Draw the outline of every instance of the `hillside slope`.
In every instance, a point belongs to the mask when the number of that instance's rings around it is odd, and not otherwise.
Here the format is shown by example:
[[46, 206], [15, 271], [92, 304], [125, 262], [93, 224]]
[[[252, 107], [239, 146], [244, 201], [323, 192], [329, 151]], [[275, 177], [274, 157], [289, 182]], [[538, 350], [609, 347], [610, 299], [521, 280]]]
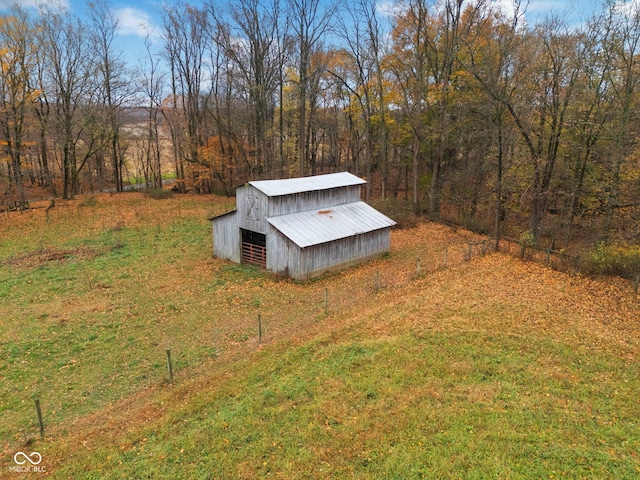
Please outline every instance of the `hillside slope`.
[[[633, 478], [640, 475], [640, 327], [640, 302], [624, 282], [568, 275], [500, 254], [464, 260], [467, 242], [478, 240], [466, 232], [453, 233], [446, 227], [426, 223], [414, 229], [394, 231], [390, 257], [303, 284], [274, 278], [196, 254], [203, 246], [175, 243], [180, 263], [173, 263], [171, 280], [159, 280], [141, 270], [131, 274], [134, 278], [111, 279], [108, 288], [113, 318], [124, 303], [130, 325], [122, 338], [154, 339], [150, 348], [144, 341], [122, 343], [122, 355], [171, 346], [178, 349], [174, 383], [162, 381], [162, 362], [149, 370], [157, 379], [144, 381], [132, 392], [106, 398], [85, 411], [71, 405], [63, 418], [48, 425], [46, 439], [5, 450], [0, 476], [16, 478], [9, 468], [16, 449], [38, 451], [51, 478], [161, 478], [174, 479], [285, 478]], [[123, 292], [145, 277], [148, 287], [136, 291], [138, 304], [147, 305], [145, 294], [159, 303], [158, 295], [172, 297], [150, 317], [132, 308]], [[67, 304], [81, 313], [68, 315], [68, 322], [90, 322], [90, 309], [79, 301]], [[94, 351], [95, 364], [105, 369], [112, 358]], [[256, 315], [260, 314], [264, 328], [263, 343], [257, 342]], [[19, 305], [6, 295], [11, 312], [34, 307]], [[124, 231], [122, 251], [134, 246]], [[193, 227], [205, 239], [206, 223]], [[133, 378], [133, 373], [116, 377], [124, 383]], [[323, 292], [327, 291], [328, 309], [325, 313]], [[415, 275], [418, 256], [423, 270]], [[143, 366], [130, 367], [139, 375]]]
[[[432, 275], [410, 285], [382, 292], [365, 307], [324, 318], [291, 337], [248, 348], [242, 358], [214, 361], [184, 381], [130, 398], [80, 425], [68, 438], [57, 439], [43, 449], [59, 478], [99, 478], [109, 472], [119, 478], [401, 478], [448, 478], [473, 477], [514, 478], [567, 477], [630, 478], [640, 473], [638, 333], [639, 308], [605, 284], [552, 272], [502, 256], [490, 256]], [[99, 418], [110, 418], [106, 426]]]

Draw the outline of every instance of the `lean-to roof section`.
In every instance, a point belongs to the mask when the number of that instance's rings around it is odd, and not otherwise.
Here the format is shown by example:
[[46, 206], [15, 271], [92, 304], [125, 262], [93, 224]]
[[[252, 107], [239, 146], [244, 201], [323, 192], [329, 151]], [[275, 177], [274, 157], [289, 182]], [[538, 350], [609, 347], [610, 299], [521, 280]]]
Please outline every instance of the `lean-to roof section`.
[[356, 202], [318, 210], [314, 210], [291, 214], [268, 218], [267, 221], [275, 228], [301, 248], [307, 247], [377, 230], [395, 225], [395, 222], [364, 202]]

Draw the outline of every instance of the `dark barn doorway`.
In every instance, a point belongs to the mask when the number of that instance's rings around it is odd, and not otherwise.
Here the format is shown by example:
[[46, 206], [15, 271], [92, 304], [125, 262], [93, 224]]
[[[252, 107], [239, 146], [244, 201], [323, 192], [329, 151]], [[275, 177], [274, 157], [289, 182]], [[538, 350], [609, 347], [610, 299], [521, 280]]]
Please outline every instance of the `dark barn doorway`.
[[244, 263], [251, 264], [266, 268], [266, 235], [248, 230], [241, 229], [242, 237], [241, 252], [242, 262]]

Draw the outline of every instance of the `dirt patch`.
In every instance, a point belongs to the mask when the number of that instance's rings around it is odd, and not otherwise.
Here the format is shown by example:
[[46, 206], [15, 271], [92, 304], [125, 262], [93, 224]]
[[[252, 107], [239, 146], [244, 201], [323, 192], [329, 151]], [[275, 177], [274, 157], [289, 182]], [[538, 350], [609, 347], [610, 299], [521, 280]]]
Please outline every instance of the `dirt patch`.
[[0, 262], [1, 265], [8, 265], [23, 268], [37, 268], [52, 262], [61, 262], [77, 260], [89, 260], [97, 257], [101, 255], [102, 251], [94, 248], [86, 247], [77, 247], [68, 249], [46, 249], [28, 252], [23, 254], [11, 257]]

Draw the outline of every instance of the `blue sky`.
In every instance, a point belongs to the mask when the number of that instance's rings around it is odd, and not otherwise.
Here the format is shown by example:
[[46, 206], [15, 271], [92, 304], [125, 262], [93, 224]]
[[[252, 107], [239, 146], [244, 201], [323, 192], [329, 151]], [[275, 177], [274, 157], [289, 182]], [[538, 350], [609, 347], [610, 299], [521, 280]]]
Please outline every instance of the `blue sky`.
[[[143, 38], [145, 34], [145, 28], [157, 30], [159, 33], [160, 27], [159, 13], [163, 4], [162, 0], [140, 0], [136, 1], [110, 1], [109, 3], [117, 14], [120, 21], [121, 36], [139, 37]], [[0, 0], [0, 7], [5, 8], [13, 4], [17, 4], [23, 7], [35, 9], [38, 3], [70, 9], [73, 13], [81, 16], [86, 10], [86, 0]]]
[[[160, 13], [162, 9], [163, 0], [112, 1], [108, 2], [114, 10], [119, 20], [119, 34], [116, 40], [116, 48], [122, 51], [127, 61], [131, 64], [137, 64], [139, 59], [147, 56], [144, 44], [144, 39], [149, 33], [156, 45], [160, 45], [161, 25]], [[87, 0], [0, 0], [0, 11], [11, 5], [16, 4], [28, 9], [36, 10], [37, 4], [44, 4], [54, 6], [59, 6], [82, 18], [87, 10]]]
[[[161, 26], [159, 15], [163, 4], [169, 4], [173, 2], [166, 0], [139, 0], [137, 1], [114, 1], [110, 2], [120, 19], [121, 35], [132, 37], [144, 37], [146, 30], [159, 32]], [[538, 16], [550, 12], [570, 16], [588, 13], [597, 5], [601, 3], [601, 0], [521, 0], [523, 5], [527, 3], [527, 11], [530, 16]], [[85, 10], [86, 0], [0, 0], [0, 8], [16, 3], [25, 7], [35, 7], [38, 2], [61, 6], [71, 9], [73, 13], [80, 14]], [[496, 5], [500, 5], [506, 13], [513, 12], [512, 0], [493, 0]], [[393, 4], [393, 0], [380, 0], [381, 4]], [[189, 4], [202, 5], [201, 1], [193, 0]], [[627, 2], [636, 0], [626, 0]]]

